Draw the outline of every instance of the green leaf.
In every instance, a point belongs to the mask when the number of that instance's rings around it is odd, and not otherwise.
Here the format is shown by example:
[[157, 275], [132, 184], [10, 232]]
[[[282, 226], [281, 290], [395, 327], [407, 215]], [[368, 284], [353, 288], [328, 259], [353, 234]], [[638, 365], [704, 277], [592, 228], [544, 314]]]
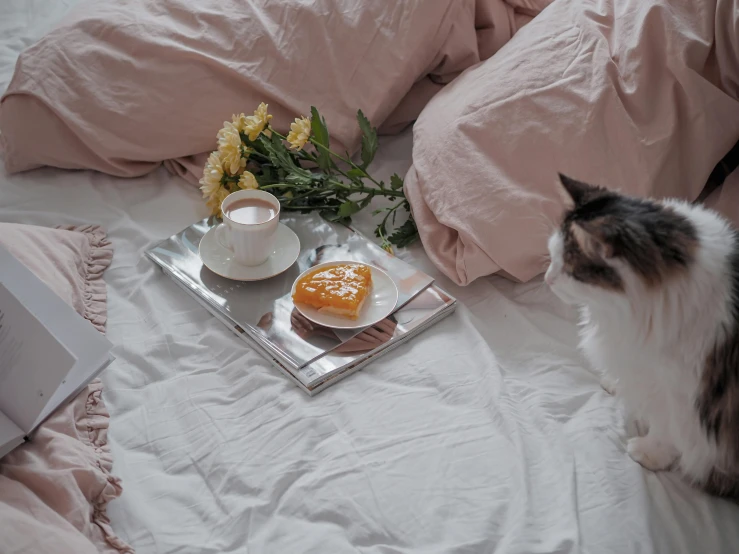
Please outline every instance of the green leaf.
[[353, 168], [348, 171], [347, 174], [350, 178], [362, 178], [367, 176], [367, 174], [363, 169], [359, 168]]
[[311, 110], [311, 128], [314, 141], [326, 148], [316, 148], [317, 156], [317, 163], [320, 169], [325, 171], [329, 171], [333, 164], [331, 157], [328, 151], [329, 147], [329, 133], [324, 119], [320, 115], [316, 108], [312, 105]]
[[314, 172], [310, 172], [311, 176], [311, 179], [315, 182], [320, 182], [325, 180], [330, 176], [325, 173], [316, 171]]
[[397, 174], [398, 173], [394, 173], [391, 177], [390, 182], [391, 189], [394, 190], [402, 189], [404, 182], [403, 184], [403, 179], [400, 178]]
[[368, 206], [372, 200], [373, 199], [373, 195], [372, 194], [368, 194], [359, 204], [359, 209], [361, 210]]
[[266, 140], [268, 140], [266, 136], [262, 135], [255, 141], [251, 141], [245, 133], [241, 132], [240, 135], [242, 142], [248, 147], [255, 150], [263, 155], [268, 155], [268, 152], [264, 145], [262, 141], [262, 136]]
[[260, 167], [262, 175], [265, 179], [273, 180], [276, 178], [276, 174], [272, 166], [267, 164], [264, 164]]
[[329, 135], [325, 120], [319, 113], [316, 107], [312, 105], [311, 110], [311, 128], [314, 140], [318, 143], [327, 148], [329, 147]]
[[313, 181], [313, 180], [309, 173], [307, 176], [302, 173], [298, 172], [289, 173], [285, 178], [285, 181], [292, 184], [301, 185], [310, 185]]
[[342, 218], [339, 216], [335, 210], [325, 209], [326, 210], [321, 210], [320, 215], [328, 221], [333, 222], [341, 222]]
[[348, 200], [341, 204], [338, 210], [337, 214], [339, 218], [347, 218], [357, 212], [361, 209], [358, 203], [354, 201]]
[[263, 146], [273, 165], [278, 168], [286, 169], [290, 166], [295, 164], [285, 146], [281, 140], [274, 134], [269, 138], [261, 134], [257, 141]]
[[[263, 135], [260, 136], [260, 140], [264, 146], [268, 154], [273, 165], [278, 168], [278, 174], [282, 180], [295, 184], [305, 185], [310, 184], [314, 180], [311, 172], [297, 165], [293, 158], [291, 153], [287, 150], [281, 139], [274, 133], [270, 139]], [[285, 176], [281, 175], [279, 169], [284, 170]]]
[[[405, 247], [409, 246], [418, 240], [419, 240], [419, 235], [417, 231], [416, 232], [403, 237], [401, 239], [397, 239], [396, 245], [401, 248], [405, 248]], [[391, 240], [393, 239], [388, 239]]]
[[418, 238], [418, 231], [415, 222], [411, 217], [406, 222], [394, 231], [387, 239], [389, 242], [399, 247], [405, 247], [415, 242]]
[[362, 111], [358, 109], [357, 116], [358, 123], [362, 134], [361, 155], [362, 163], [361, 168], [366, 170], [366, 169], [372, 161], [378, 148], [377, 129], [372, 127], [369, 121], [365, 116]]
[[260, 187], [272, 184], [277, 182], [277, 177], [276, 173], [271, 165], [265, 164], [260, 167], [260, 172], [256, 173], [255, 177]]

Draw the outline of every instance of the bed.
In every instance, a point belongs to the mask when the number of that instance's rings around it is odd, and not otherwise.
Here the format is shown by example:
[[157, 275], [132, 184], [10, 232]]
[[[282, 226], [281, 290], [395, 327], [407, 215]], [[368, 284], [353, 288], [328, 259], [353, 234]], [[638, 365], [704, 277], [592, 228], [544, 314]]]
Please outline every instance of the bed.
[[[312, 552], [320, 553], [551, 552], [734, 552], [739, 544], [738, 506], [692, 489], [672, 473], [648, 473], [629, 458], [624, 449], [627, 425], [615, 400], [599, 387], [599, 378], [577, 353], [575, 317], [537, 280], [519, 285], [498, 277], [484, 277], [463, 288], [455, 285], [432, 265], [418, 244], [399, 255], [431, 274], [461, 302], [458, 312], [403, 347], [312, 399], [306, 396], [169, 281], [142, 255], [149, 246], [208, 214], [196, 188], [162, 168], [137, 179], [118, 178], [90, 171], [66, 171], [47, 168], [14, 175], [0, 172], [0, 221], [45, 225], [97, 223], [106, 228], [116, 251], [105, 277], [109, 299], [108, 332], [117, 360], [102, 375], [111, 420], [110, 435], [115, 472], [122, 480], [124, 493], [107, 508], [113, 529], [139, 553]], [[0, 90], [8, 84], [17, 54], [51, 27], [73, 2], [11, 0], [5, 3], [0, 24]], [[408, 132], [382, 140], [375, 171], [384, 177], [410, 168], [412, 135]], [[372, 232], [371, 215], [361, 214], [358, 226]]]

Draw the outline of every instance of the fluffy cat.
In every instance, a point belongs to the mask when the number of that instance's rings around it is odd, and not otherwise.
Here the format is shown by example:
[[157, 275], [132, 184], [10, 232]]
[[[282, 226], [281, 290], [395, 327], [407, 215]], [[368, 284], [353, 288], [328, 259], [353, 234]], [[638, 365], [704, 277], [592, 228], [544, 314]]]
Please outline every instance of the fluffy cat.
[[549, 239], [551, 262], [544, 278], [558, 297], [581, 308], [581, 347], [592, 365], [604, 372], [606, 380], [615, 383], [616, 392], [631, 413], [649, 427], [646, 435], [630, 438], [626, 446], [630, 457], [649, 470], [665, 470], [678, 467], [690, 480], [716, 494], [739, 497], [739, 234], [720, 216], [709, 209], [675, 200], [654, 201], [632, 198], [559, 175], [569, 207], [558, 230]]

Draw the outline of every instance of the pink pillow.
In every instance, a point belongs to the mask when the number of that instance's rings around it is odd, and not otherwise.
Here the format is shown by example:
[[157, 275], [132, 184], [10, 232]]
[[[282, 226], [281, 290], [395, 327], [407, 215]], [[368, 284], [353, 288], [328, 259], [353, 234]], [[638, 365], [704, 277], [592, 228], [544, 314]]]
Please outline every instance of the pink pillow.
[[715, 165], [739, 139], [739, 67], [736, 47], [739, 0], [707, 4], [690, 0], [647, 0], [636, 2], [589, 0], [557, 0], [525, 27], [492, 58], [465, 72], [430, 101], [414, 126], [413, 163], [404, 183], [425, 249], [436, 265], [455, 282], [462, 285], [497, 271], [521, 281], [529, 280], [547, 268], [547, 239], [564, 210], [556, 182], [558, 173], [641, 196], [674, 196], [692, 201], [698, 197]]
[[[109, 415], [101, 398], [102, 384], [96, 379], [71, 402], [56, 412], [36, 430], [29, 442], [19, 447], [0, 461], [0, 534], [3, 552], [47, 552], [77, 554], [100, 552], [133, 553], [132, 549], [113, 534], [106, 513], [107, 502], [121, 494], [120, 481], [111, 474], [112, 459], [107, 441]], [[106, 320], [106, 293], [103, 272], [110, 264], [113, 252], [104, 232], [94, 225], [60, 230], [24, 225], [0, 223], [0, 243], [103, 333]]]
[[203, 0], [194, 3], [181, 0], [124, 0], [109, 2], [86, 0], [79, 3], [59, 26], [20, 55], [12, 81], [0, 104], [0, 127], [5, 145], [6, 169], [11, 173], [45, 165], [74, 169], [93, 169], [127, 178], [145, 174], [166, 160], [168, 168], [196, 183], [202, 173], [203, 153], [214, 149], [217, 131], [232, 114], [253, 110], [261, 101], [268, 103], [275, 128], [285, 132], [293, 119], [315, 105], [326, 118], [337, 150], [354, 150], [360, 139], [355, 113], [360, 107], [374, 125], [396, 130], [413, 120], [428, 99], [462, 70], [493, 54], [518, 28], [550, 0], [423, 0], [358, 2], [354, 0], [283, 1]]

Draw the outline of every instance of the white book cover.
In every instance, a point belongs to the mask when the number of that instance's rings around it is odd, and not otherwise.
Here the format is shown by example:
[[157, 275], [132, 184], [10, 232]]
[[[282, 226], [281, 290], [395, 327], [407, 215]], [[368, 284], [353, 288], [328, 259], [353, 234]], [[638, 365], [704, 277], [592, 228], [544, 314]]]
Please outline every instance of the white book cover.
[[56, 409], [76, 394], [113, 360], [110, 354], [111, 345], [108, 340], [4, 248], [0, 247], [0, 457], [13, 449]]

